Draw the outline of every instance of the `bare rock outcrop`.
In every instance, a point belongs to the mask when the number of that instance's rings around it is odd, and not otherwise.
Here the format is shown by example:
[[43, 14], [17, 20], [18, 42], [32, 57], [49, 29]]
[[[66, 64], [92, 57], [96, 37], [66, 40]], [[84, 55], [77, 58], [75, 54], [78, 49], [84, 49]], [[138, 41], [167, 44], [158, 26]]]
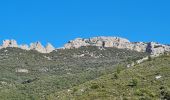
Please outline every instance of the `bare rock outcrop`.
[[67, 45], [66, 43], [64, 47], [67, 49], [74, 48], [78, 48], [84, 46], [89, 46], [90, 45], [87, 40], [80, 38], [78, 38], [72, 41], [69, 41]]
[[105, 37], [101, 36], [103, 37], [97, 37], [86, 39], [84, 39], [78, 38], [72, 41], [69, 41], [65, 46], [64, 45], [65, 49], [78, 48], [84, 46], [92, 46], [107, 47], [114, 47], [118, 48], [123, 49], [135, 50], [141, 52], [145, 52], [146, 50], [146, 48], [147, 44], [145, 43], [140, 42], [134, 43], [132, 43], [128, 40], [124, 38], [116, 37]]
[[10, 47], [18, 47], [17, 42], [14, 40], [4, 40], [2, 46], [3, 48]]
[[94, 46], [109, 47], [115, 47], [122, 48], [126, 48], [127, 44], [130, 44], [130, 41], [126, 39], [117, 37], [96, 37], [87, 39], [78, 38], [72, 41], [70, 41], [66, 44], [65, 44], [64, 48], [69, 49], [74, 48], [78, 48], [84, 46]]
[[30, 50], [29, 46], [25, 44], [23, 44], [19, 46], [20, 48], [26, 50]]
[[130, 44], [133, 45], [130, 47], [133, 47], [129, 50], [134, 50], [140, 52], [146, 52], [146, 49], [148, 44], [143, 42], [135, 42]]
[[54, 46], [52, 44], [48, 43], [45, 49], [46, 49], [46, 53], [49, 53], [53, 51], [54, 50], [55, 50]]
[[30, 46], [26, 45], [27, 44], [18, 45], [16, 41], [14, 40], [4, 40], [2, 46], [1, 44], [0, 49], [9, 47], [13, 47], [20, 48], [24, 50], [35, 50], [41, 53], [49, 53], [53, 51], [54, 50], [56, 49], [49, 43], [47, 45], [45, 49], [44, 47], [40, 42], [32, 43], [31, 42]]
[[[127, 39], [118, 37], [106, 37], [103, 36], [99, 37], [95, 37], [86, 39], [80, 38], [78, 38], [74, 40], [70, 41], [66, 44], [64, 45], [63, 49], [66, 49], [79, 48], [83, 46], [95, 46], [103, 48], [103, 49], [107, 47], [113, 47], [117, 48], [122, 49], [134, 50], [140, 52], [147, 52], [151, 54], [152, 55], [158, 56], [166, 52], [170, 52], [170, 47], [169, 45], [165, 45], [153, 42], [146, 43], [144, 42], [131, 42]], [[30, 46], [26, 45], [18, 45], [16, 41], [14, 40], [4, 40], [2, 46], [1, 44], [0, 49], [10, 47], [15, 47], [20, 48], [26, 50], [35, 50], [41, 53], [49, 53], [55, 50], [55, 49], [49, 42], [45, 48], [40, 42], [32, 43], [31, 42]]]
[[32, 43], [30, 44], [30, 48], [31, 50], [35, 50], [42, 53], [46, 53], [46, 49], [44, 47], [40, 42], [35, 42], [37, 43]]
[[153, 55], [158, 55], [163, 53], [168, 52], [170, 51], [170, 46], [156, 43], [154, 42], [144, 43], [146, 42], [131, 42], [128, 40], [124, 38], [116, 37], [105, 37], [101, 36], [103, 37], [97, 37], [86, 39], [78, 38], [74, 40], [70, 41], [66, 44], [65, 44], [64, 48], [67, 49], [78, 48], [84, 46], [91, 46], [108, 47], [115, 47], [121, 49], [125, 49], [134, 50], [140, 52], [147, 52]]
[[153, 42], [149, 42], [151, 43], [148, 43], [148, 45], [146, 49], [146, 52], [148, 52], [152, 54], [153, 55], [157, 55], [162, 54], [166, 52], [169, 52], [170, 50], [170, 46], [157, 43]]

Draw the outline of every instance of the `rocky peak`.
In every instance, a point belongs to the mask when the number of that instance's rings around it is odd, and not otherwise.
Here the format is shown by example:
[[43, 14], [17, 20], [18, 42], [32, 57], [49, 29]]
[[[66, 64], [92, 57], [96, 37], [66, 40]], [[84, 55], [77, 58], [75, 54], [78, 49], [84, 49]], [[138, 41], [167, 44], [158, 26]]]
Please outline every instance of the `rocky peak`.
[[42, 44], [38, 41], [39, 42], [33, 43], [30, 44], [30, 48], [31, 50], [35, 50], [42, 53], [46, 53], [46, 50]]
[[2, 46], [3, 48], [10, 47], [18, 47], [17, 42], [14, 40], [4, 40]]
[[1, 44], [0, 49], [9, 47], [13, 47], [20, 48], [26, 50], [35, 50], [41, 53], [49, 53], [53, 51], [54, 50], [56, 49], [49, 43], [47, 45], [45, 49], [44, 46], [39, 42], [31, 43], [30, 46], [26, 45], [27, 44], [18, 45], [16, 41], [12, 39], [13, 40], [4, 40], [2, 46]]
[[152, 53], [150, 54], [157, 55], [162, 54], [166, 52], [169, 52], [170, 50], [170, 46], [161, 44], [155, 42], [152, 42], [148, 43], [148, 45], [146, 51], [147, 52]]
[[25, 44], [23, 44], [19, 46], [21, 47], [19, 48], [26, 50], [30, 50], [29, 46]]
[[130, 41], [126, 39], [118, 37], [108, 37], [100, 36], [102, 37], [97, 37], [86, 39], [78, 38], [74, 40], [70, 41], [66, 44], [65, 45], [64, 47], [67, 49], [74, 48], [78, 48], [84, 46], [95, 46], [110, 47], [115, 47], [113, 46], [118, 47], [118, 45], [121, 49], [121, 47], [126, 45], [126, 44], [130, 43]]
[[55, 49], [52, 44], [48, 43], [45, 49], [46, 49], [46, 53], [49, 53], [53, 51], [54, 49], [55, 51]]
[[[63, 49], [67, 49], [78, 48], [84, 46], [96, 46], [104, 48], [107, 47], [113, 47], [117, 48], [122, 49], [134, 50], [140, 52], [147, 52], [153, 55], [158, 55], [162, 54], [166, 52], [170, 52], [170, 45], [165, 45], [153, 42], [146, 43], [144, 42], [131, 42], [128, 40], [124, 38], [116, 37], [106, 37], [102, 36], [100, 37], [96, 37], [85, 39], [81, 38], [77, 38], [74, 40], [70, 41], [66, 44], [64, 45]], [[2, 46], [0, 46], [0, 49], [10, 47], [17, 47], [26, 50], [35, 50], [41, 53], [49, 53], [56, 49], [54, 48], [49, 42], [45, 48], [40, 42], [31, 43], [30, 46], [26, 45], [18, 45], [16, 41], [14, 40], [4, 40]]]
[[86, 42], [88, 41], [81, 38], [77, 38], [74, 40], [72, 40], [68, 42], [69, 43], [64, 45], [66, 46], [63, 46], [67, 49], [72, 48], [78, 48], [82, 46], [86, 46], [90, 45]]
[[101, 36], [103, 37], [95, 37], [87, 39], [78, 38], [74, 40], [70, 41], [66, 44], [65, 44], [64, 48], [66, 49], [77, 48], [84, 46], [91, 46], [108, 47], [114, 47], [122, 49], [126, 49], [133, 50], [140, 52], [147, 52], [154, 55], [158, 55], [163, 53], [168, 52], [170, 51], [170, 46], [157, 43], [153, 42], [146, 43], [144, 42], [131, 42], [128, 40], [124, 38], [116, 37], [105, 37]]

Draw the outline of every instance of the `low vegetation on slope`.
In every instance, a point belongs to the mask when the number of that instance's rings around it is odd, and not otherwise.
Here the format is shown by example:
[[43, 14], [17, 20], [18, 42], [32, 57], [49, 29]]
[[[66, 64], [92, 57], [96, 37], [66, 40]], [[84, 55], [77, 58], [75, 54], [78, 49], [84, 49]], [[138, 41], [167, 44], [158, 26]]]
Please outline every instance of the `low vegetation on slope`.
[[99, 78], [96, 79], [74, 87], [69, 89], [52, 94], [49, 97], [49, 99], [56, 100], [170, 100], [170, 56], [165, 55], [157, 58], [151, 59], [148, 60], [141, 64], [122, 70], [118, 66], [116, 71], [115, 69], [112, 74], [104, 75]]
[[35, 51], [28, 51], [16, 48], [8, 48], [0, 50], [0, 98], [4, 100], [41, 100], [46, 99], [51, 94], [71, 88], [77, 86], [86, 82], [97, 78], [103, 75], [111, 73], [115, 67], [115, 66], [124, 64], [133, 60], [139, 59], [146, 56], [146, 53], [141, 53], [133, 51], [113, 48], [88, 47], [83, 47], [78, 49], [68, 49], [55, 51], [51, 53], [47, 54], [42, 54]]

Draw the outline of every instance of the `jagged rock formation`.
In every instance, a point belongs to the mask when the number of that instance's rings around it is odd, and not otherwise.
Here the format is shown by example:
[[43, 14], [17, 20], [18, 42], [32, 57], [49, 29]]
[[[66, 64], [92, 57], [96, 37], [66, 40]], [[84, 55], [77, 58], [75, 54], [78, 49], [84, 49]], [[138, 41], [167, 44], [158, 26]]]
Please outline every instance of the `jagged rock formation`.
[[42, 53], [46, 53], [46, 49], [44, 47], [40, 42], [35, 42], [37, 43], [31, 43], [30, 45], [30, 49], [33, 50], [37, 50], [37, 51]]
[[74, 39], [76, 40], [70, 41], [69, 41], [67, 45], [66, 43], [64, 47], [67, 49], [74, 48], [78, 48], [84, 46], [89, 46], [91, 44], [87, 43], [87, 40], [85, 39], [79, 38]]
[[84, 46], [96, 46], [111, 47], [126, 48], [126, 45], [131, 43], [130, 42], [130, 41], [126, 39], [122, 38], [114, 37], [93, 37], [95, 38], [86, 39], [78, 38], [72, 41], [68, 41], [70, 42], [64, 46], [66, 49], [74, 48], [78, 48]]
[[54, 50], [55, 50], [55, 49], [52, 44], [48, 43], [46, 47], [46, 53], [50, 53], [51, 52]]
[[22, 49], [26, 50], [30, 50], [29, 46], [25, 44], [18, 46]]
[[14, 40], [4, 40], [3, 43], [2, 47], [6, 48], [7, 47], [18, 47], [17, 42]]
[[0, 46], [0, 49], [9, 47], [13, 47], [20, 48], [26, 50], [35, 50], [41, 53], [49, 53], [53, 51], [54, 50], [56, 49], [54, 48], [49, 42], [45, 48], [40, 42], [32, 43], [31, 42], [30, 46], [29, 46], [25, 44], [19, 45], [18, 46], [17, 41], [13, 40], [4, 40], [2, 46]]
[[[140, 52], [147, 52], [153, 55], [159, 55], [170, 51], [170, 46], [157, 43], [153, 42], [146, 43], [144, 42], [131, 42], [128, 40], [124, 38], [116, 37], [107, 37], [101, 36], [103, 37], [95, 37], [87, 39], [78, 38], [74, 40], [70, 41], [66, 44], [65, 44], [63, 48], [66, 49], [78, 48], [84, 46], [92, 46], [105, 47], [114, 47], [122, 49], [126, 49], [133, 50]], [[56, 49], [54, 48], [49, 42], [45, 48], [40, 42], [32, 43], [31, 42], [30, 46], [26, 45], [18, 45], [16, 41], [14, 40], [4, 40], [2, 46], [0, 46], [0, 50], [1, 48], [12, 47], [17, 47], [26, 50], [35, 50], [41, 53], [49, 53]]]
[[64, 48], [66, 49], [77, 48], [84, 46], [91, 46], [108, 47], [114, 47], [122, 49], [126, 49], [133, 50], [140, 52], [146, 52], [150, 53], [154, 55], [157, 55], [170, 51], [170, 46], [156, 43], [154, 42], [144, 43], [146, 42], [131, 42], [128, 40], [123, 38], [117, 37], [96, 37], [87, 39], [77, 38], [77, 39], [67, 42], [69, 43], [65, 44]]
[[157, 55], [162, 54], [166, 52], [169, 52], [170, 50], [170, 46], [166, 45], [158, 44], [160, 43], [151, 42], [149, 43], [148, 44], [148, 48], [147, 46], [146, 52], [148, 52], [152, 54], [153, 55]]

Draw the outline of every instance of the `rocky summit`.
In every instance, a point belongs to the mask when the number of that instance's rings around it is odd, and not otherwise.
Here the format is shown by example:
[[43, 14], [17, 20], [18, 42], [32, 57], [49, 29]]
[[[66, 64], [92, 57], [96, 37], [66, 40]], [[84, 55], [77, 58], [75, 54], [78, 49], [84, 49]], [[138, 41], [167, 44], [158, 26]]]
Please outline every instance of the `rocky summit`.
[[134, 50], [140, 52], [146, 52], [150, 53], [154, 55], [157, 55], [170, 51], [170, 46], [157, 43], [153, 42], [146, 43], [144, 42], [131, 42], [127, 39], [118, 37], [95, 37], [93, 38], [86, 39], [78, 38], [77, 39], [67, 42], [69, 43], [65, 44], [64, 48], [66, 49], [77, 48], [84, 46], [92, 46], [109, 47], [113, 47], [117, 48], [124, 49]]
[[[78, 48], [85, 46], [94, 46], [107, 48], [108, 47], [114, 47], [120, 49], [125, 49], [132, 50], [140, 52], [147, 52], [153, 55], [159, 55], [170, 51], [170, 46], [168, 45], [161, 44], [154, 42], [147, 42], [149, 43], [143, 42], [131, 42], [127, 39], [118, 37], [108, 37], [103, 36], [99, 37], [95, 37], [86, 39], [81, 38], [77, 38], [74, 40], [72, 40], [65, 44], [63, 48], [65, 49], [69, 49]], [[26, 50], [35, 50], [41, 53], [49, 53], [56, 49], [55, 48], [52, 44], [48, 43], [46, 47], [45, 47], [39, 42], [31, 43], [30, 46], [26, 45], [27, 44], [18, 45], [16, 40], [11, 39], [13, 40], [4, 40], [2, 46], [0, 46], [0, 48], [15, 47], [20, 48]]]
[[13, 40], [4, 40], [2, 46], [1, 44], [0, 49], [10, 47], [20, 48], [26, 50], [35, 50], [41, 53], [49, 53], [53, 51], [54, 49], [55, 51], [55, 49], [49, 42], [45, 48], [40, 42], [31, 43], [30, 46], [26, 45], [27, 44], [18, 45], [17, 42], [18, 41], [16, 41], [12, 39]]

